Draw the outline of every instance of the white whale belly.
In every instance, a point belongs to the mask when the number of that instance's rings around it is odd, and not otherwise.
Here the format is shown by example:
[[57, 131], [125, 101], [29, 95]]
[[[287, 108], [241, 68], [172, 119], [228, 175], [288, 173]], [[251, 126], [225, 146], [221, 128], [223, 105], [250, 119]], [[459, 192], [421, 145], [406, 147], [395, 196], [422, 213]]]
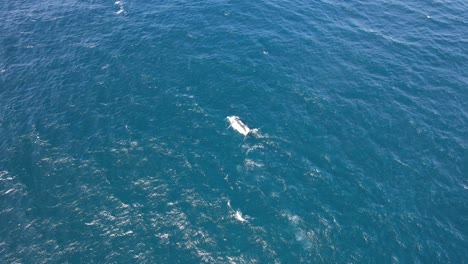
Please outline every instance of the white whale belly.
[[235, 116], [228, 116], [227, 118], [229, 121], [232, 128], [241, 134], [245, 136], [251, 132], [251, 129], [240, 120], [239, 117]]

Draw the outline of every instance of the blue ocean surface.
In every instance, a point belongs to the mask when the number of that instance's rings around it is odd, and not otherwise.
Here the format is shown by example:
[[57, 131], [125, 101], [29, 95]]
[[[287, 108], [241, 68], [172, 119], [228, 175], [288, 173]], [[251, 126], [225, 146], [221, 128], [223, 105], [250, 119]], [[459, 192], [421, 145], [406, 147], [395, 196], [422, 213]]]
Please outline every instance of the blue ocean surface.
[[[468, 1], [456, 0], [394, 0], [356, 1], [334, 0], [269, 0], [251, 1], [217, 0], [183, 1], [115, 0], [0, 0], [0, 263], [468, 263]], [[238, 116], [254, 133], [244, 136], [230, 126], [226, 116]]]

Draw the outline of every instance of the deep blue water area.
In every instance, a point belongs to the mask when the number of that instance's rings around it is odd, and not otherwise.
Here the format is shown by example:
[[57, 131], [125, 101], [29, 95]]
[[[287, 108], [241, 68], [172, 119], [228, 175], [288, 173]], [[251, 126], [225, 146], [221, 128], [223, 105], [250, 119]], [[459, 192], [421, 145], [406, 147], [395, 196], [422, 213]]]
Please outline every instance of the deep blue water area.
[[[468, 5], [466, 1], [418, 0], [342, 1], [338, 0], [184, 1], [0, 0], [0, 263], [468, 263]], [[230, 126], [226, 117], [235, 115], [254, 132], [245, 137]]]

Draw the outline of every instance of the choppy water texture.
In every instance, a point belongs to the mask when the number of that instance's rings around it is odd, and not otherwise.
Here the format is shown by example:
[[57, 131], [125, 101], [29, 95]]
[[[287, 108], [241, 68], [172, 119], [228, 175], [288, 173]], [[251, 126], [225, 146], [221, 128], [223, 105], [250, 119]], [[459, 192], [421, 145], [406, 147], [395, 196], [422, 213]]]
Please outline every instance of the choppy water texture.
[[[468, 263], [468, 198], [468, 5], [466, 1], [383, 1], [296, 0], [244, 1], [142, 1], [2, 0], [0, 6], [0, 263], [125, 263], [132, 262], [155, 263]], [[245, 137], [229, 127], [226, 116], [237, 115], [250, 129], [259, 129], [258, 134]]]

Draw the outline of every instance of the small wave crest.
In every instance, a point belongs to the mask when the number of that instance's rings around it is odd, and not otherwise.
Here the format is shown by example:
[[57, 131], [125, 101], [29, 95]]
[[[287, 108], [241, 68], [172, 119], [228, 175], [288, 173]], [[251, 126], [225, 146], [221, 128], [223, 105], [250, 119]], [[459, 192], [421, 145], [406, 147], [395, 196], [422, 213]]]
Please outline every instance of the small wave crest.
[[115, 12], [118, 15], [124, 12], [125, 12], [124, 5], [123, 1], [118, 0], [113, 3], [118, 6], [119, 6], [119, 10]]

